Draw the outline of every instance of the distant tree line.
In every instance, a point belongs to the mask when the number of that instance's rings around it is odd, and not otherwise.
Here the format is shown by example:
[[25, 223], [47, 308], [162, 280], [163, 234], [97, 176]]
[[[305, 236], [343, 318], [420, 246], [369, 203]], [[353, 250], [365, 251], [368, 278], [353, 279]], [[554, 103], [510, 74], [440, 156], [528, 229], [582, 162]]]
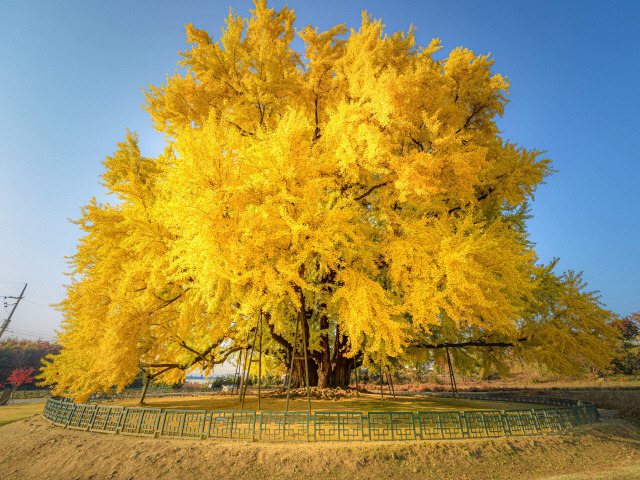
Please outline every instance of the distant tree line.
[[[38, 372], [42, 366], [41, 360], [48, 355], [53, 354], [57, 354], [60, 350], [60, 346], [51, 342], [39, 340], [38, 341], [11, 339], [5, 339], [0, 341], [0, 384], [7, 384], [9, 378], [14, 370], [22, 368], [33, 368]], [[34, 384], [30, 384], [29, 388], [39, 388]]]
[[612, 322], [612, 326], [616, 327], [619, 331], [621, 335], [621, 341], [617, 347], [617, 354], [612, 363], [612, 373], [626, 375], [640, 375], [640, 312], [636, 312], [621, 319]]

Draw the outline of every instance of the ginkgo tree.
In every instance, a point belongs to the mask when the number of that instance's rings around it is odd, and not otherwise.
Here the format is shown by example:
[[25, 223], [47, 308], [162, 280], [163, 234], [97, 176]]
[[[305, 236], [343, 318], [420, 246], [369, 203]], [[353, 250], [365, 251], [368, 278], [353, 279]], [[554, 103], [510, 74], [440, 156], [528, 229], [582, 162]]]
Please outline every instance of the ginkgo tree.
[[[340, 25], [322, 33], [311, 26], [295, 30], [293, 9], [284, 8], [277, 12], [258, 0], [249, 19], [231, 13], [217, 42], [206, 32], [187, 25], [188, 50], [181, 54], [178, 73], [146, 92], [146, 108], [156, 129], [166, 135], [166, 150], [156, 158], [143, 158], [132, 133], [105, 162], [104, 185], [118, 199], [113, 205], [90, 202], [78, 223], [86, 233], [78, 245], [65, 300], [59, 305], [65, 317], [59, 338], [64, 350], [44, 367], [43, 380], [80, 399], [111, 386], [122, 388], [143, 368], [148, 375], [175, 381], [191, 368], [210, 368], [247, 346], [261, 321], [266, 332], [265, 361], [286, 364], [292, 359], [296, 324], [302, 328], [310, 357], [310, 381], [320, 386], [345, 385], [356, 362], [388, 362], [429, 355], [451, 346], [462, 366], [466, 360], [499, 369], [506, 349], [559, 370], [575, 370], [586, 364], [606, 364], [615, 332], [607, 324], [613, 317], [574, 273], [555, 275], [552, 265], [540, 265], [526, 231], [527, 207], [538, 185], [553, 172], [550, 159], [502, 139], [495, 123], [507, 104], [508, 79], [492, 71], [493, 60], [460, 47], [446, 57], [438, 60], [439, 40], [433, 40], [425, 49], [416, 45], [413, 30], [386, 35], [381, 22], [364, 13], [359, 31]], [[291, 48], [297, 34], [306, 45], [302, 53]]]

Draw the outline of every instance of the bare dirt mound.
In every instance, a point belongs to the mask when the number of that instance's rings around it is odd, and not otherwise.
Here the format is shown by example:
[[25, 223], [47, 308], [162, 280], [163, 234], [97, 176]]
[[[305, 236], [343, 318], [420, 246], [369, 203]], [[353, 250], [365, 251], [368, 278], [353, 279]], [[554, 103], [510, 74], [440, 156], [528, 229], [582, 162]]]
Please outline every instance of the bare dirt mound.
[[422, 479], [524, 479], [545, 478], [560, 474], [576, 474], [567, 478], [578, 479], [602, 478], [613, 479], [640, 479], [640, 425], [618, 419], [553, 435], [474, 440], [416, 442], [280, 443], [207, 440], [174, 440], [132, 437], [65, 430], [51, 425], [39, 416], [0, 427], [0, 471], [4, 479], [192, 479], [216, 478], [279, 479]]

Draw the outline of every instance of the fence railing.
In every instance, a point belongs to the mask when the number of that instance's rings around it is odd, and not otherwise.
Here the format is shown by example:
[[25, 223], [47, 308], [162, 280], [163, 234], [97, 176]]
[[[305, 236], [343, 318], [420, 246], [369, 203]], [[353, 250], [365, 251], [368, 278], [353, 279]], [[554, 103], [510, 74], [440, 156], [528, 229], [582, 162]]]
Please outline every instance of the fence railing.
[[[44, 418], [55, 425], [67, 428], [105, 433], [170, 438], [207, 438], [285, 441], [383, 441], [478, 438], [541, 434], [595, 422], [599, 417], [595, 403], [536, 397], [510, 397], [508, 401], [539, 402], [561, 405], [547, 408], [480, 411], [357, 412], [268, 412], [187, 410], [79, 404], [63, 399], [48, 398], [43, 414]], [[468, 395], [468, 398], [495, 400], [487, 395]]]

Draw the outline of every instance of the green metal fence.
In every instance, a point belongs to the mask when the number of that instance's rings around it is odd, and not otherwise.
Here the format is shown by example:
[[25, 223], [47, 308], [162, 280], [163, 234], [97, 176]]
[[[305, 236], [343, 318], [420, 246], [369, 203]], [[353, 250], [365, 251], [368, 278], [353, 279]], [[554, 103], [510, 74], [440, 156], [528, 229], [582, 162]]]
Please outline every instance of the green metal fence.
[[[76, 404], [66, 399], [48, 398], [43, 414], [44, 418], [54, 424], [62, 427], [103, 433], [170, 438], [216, 438], [276, 441], [392, 441], [479, 438], [541, 434], [595, 422], [599, 418], [596, 405], [592, 403], [542, 397], [512, 397], [499, 397], [503, 400], [554, 404], [552, 408], [480, 411], [356, 412], [265, 412], [185, 410]], [[496, 400], [495, 396], [468, 394], [468, 398]]]

